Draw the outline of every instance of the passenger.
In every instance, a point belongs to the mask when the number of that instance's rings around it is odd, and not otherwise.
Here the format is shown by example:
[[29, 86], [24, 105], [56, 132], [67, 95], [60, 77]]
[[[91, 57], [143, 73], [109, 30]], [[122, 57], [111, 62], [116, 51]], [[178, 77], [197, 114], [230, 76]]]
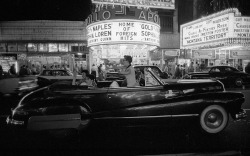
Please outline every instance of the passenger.
[[135, 74], [135, 71], [133, 67], [131, 66], [132, 58], [131, 56], [125, 55], [124, 57], [123, 64], [125, 68], [125, 69], [118, 72], [120, 74], [124, 75], [126, 77], [127, 87], [132, 87], [137, 86]]
[[76, 85], [81, 86], [88, 85], [86, 86], [92, 87], [96, 87], [96, 85], [95, 81], [91, 79], [89, 75], [87, 75], [84, 71], [82, 74], [82, 79], [76, 82]]

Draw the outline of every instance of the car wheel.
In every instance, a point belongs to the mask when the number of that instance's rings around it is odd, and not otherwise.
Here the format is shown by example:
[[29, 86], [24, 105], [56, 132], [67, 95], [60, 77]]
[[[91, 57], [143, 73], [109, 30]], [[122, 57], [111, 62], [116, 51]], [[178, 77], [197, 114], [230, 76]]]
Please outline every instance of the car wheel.
[[218, 105], [212, 105], [207, 107], [202, 111], [202, 112], [200, 116], [200, 124], [202, 129], [206, 132], [211, 134], [215, 134], [220, 132], [227, 126], [228, 122], [228, 114], [224, 108]]
[[238, 87], [241, 87], [243, 83], [242, 79], [241, 78], [237, 78], [235, 81], [235, 85]]

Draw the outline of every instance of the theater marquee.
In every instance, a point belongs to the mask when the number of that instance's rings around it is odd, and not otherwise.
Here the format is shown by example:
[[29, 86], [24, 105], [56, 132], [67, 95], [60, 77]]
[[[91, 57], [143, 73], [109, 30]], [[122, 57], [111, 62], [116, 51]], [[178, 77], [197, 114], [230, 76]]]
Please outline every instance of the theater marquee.
[[181, 33], [180, 31], [181, 39], [181, 46], [180, 44], [181, 49], [204, 49], [221, 47], [240, 46], [249, 46], [250, 36], [250, 17], [242, 17], [240, 12], [235, 8], [231, 9], [228, 9], [196, 20], [185, 24], [181, 25]]
[[111, 20], [103, 22], [98, 22], [91, 24], [87, 27], [87, 32], [88, 46], [91, 46], [103, 44], [111, 44], [128, 43], [137, 44], [135, 43], [146, 44], [156, 46], [160, 46], [160, 26], [151, 22], [146, 21], [130, 20]]

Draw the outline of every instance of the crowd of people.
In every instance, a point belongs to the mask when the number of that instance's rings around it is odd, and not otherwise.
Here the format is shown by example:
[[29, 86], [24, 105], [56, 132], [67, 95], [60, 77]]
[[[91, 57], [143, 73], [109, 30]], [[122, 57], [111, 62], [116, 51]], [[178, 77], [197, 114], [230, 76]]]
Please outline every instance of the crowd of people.
[[[182, 64], [172, 63], [167, 63], [163, 66], [162, 71], [167, 72], [171, 79], [178, 79], [182, 78], [185, 74], [193, 72], [201, 72], [205, 70], [206, 66], [204, 62], [203, 61], [200, 65], [198, 62], [192, 62], [188, 65], [187, 63]], [[12, 64], [7, 74], [10, 75], [18, 75], [22, 76], [27, 75], [36, 75], [40, 73], [42, 71], [46, 69], [59, 69], [70, 70], [69, 65], [53, 65], [49, 66], [45, 65], [40, 66], [32, 64], [30, 67], [26, 65], [22, 65], [20, 68], [18, 74], [16, 71], [15, 66], [16, 65]], [[91, 68], [91, 75], [94, 75], [94, 79], [101, 81], [106, 79], [106, 75], [109, 69], [109, 67], [107, 70], [107, 65], [101, 64], [98, 66], [94, 63]], [[115, 70], [126, 77], [126, 79], [130, 79], [128, 75], [128, 71], [133, 70], [131, 69], [132, 57], [125, 56], [120, 66], [115, 66]], [[80, 67], [75, 68], [75, 69], [78, 74], [82, 74], [84, 72], [88, 72], [88, 70], [81, 65]], [[250, 73], [250, 61], [245, 68], [245, 73]], [[0, 64], [0, 76], [1, 78], [4, 74], [2, 66]], [[133, 84], [128, 84], [131, 85]]]
[[185, 63], [182, 65], [175, 63], [169, 64], [165, 64], [162, 70], [163, 71], [169, 74], [170, 76], [170, 78], [175, 79], [179, 79], [181, 78], [188, 73], [196, 72], [200, 72], [204, 71], [206, 67], [204, 62], [203, 61], [200, 65], [198, 62], [191, 62], [189, 66], [187, 63]]

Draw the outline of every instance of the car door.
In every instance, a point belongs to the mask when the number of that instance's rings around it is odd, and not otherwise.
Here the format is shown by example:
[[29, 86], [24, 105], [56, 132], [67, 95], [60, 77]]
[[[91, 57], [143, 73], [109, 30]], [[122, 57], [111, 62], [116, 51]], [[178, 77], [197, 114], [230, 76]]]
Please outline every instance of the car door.
[[222, 77], [223, 71], [222, 72], [221, 68], [217, 67], [215, 67], [211, 68], [211, 70], [209, 72], [209, 74], [211, 78], [220, 79]]
[[131, 126], [134, 125], [140, 125], [159, 124], [162, 120], [171, 122], [171, 104], [167, 102], [168, 94], [169, 96], [169, 91], [165, 90], [163, 86], [151, 86], [147, 87], [138, 87], [130, 88], [126, 87], [114, 88], [109, 89], [108, 94], [108, 103], [112, 110], [110, 112], [110, 117], [115, 120], [119, 121], [119, 124], [123, 124]]
[[238, 73], [237, 72], [234, 68], [230, 67], [225, 67], [224, 70], [224, 76], [223, 74], [224, 78], [224, 81], [225, 85], [234, 85], [236, 80], [239, 78], [241, 78], [241, 76], [236, 74]]

